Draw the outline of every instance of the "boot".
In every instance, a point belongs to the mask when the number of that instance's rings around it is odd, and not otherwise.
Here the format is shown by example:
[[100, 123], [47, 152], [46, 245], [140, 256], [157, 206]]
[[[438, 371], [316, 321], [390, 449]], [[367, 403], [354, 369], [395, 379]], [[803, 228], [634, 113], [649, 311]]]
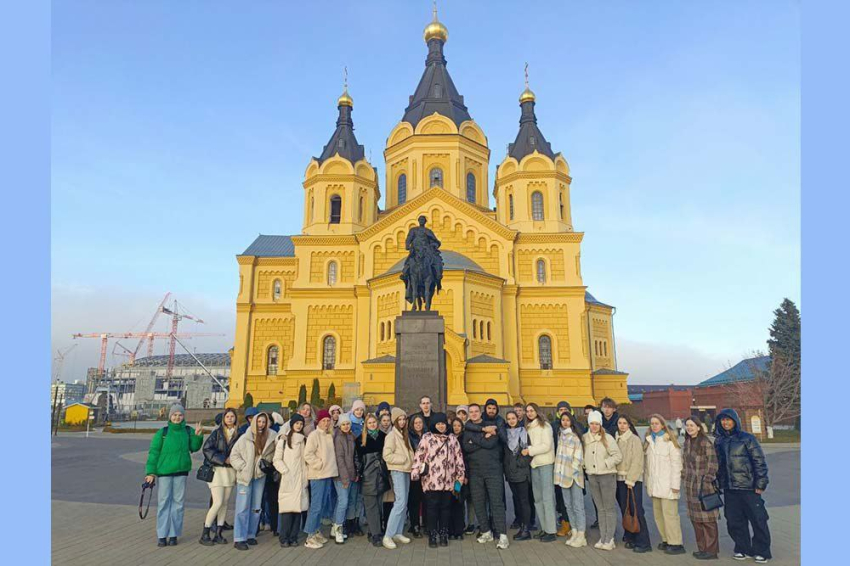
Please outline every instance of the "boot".
[[202, 535], [199, 541], [201, 545], [208, 546], [212, 546], [214, 543], [210, 536], [210, 527], [204, 527]]
[[345, 538], [343, 534], [343, 526], [341, 525], [333, 524], [331, 531], [331, 535], [334, 540], [336, 544], [342, 544], [345, 542]]
[[448, 529], [444, 527], [440, 529], [439, 538], [439, 545], [444, 547], [449, 545], [448, 544]]
[[431, 548], [437, 548], [438, 546], [438, 534], [436, 530], [432, 530], [430, 531], [429, 532], [429, 539], [428, 546]]
[[364, 533], [361, 528], [360, 523], [360, 518], [356, 518], [352, 520], [353, 522], [353, 529], [352, 534], [355, 536], [364, 536]]
[[411, 527], [410, 532], [414, 538], [422, 538], [422, 534], [421, 529], [419, 525], [414, 525], [416, 526]]
[[571, 530], [570, 523], [564, 520], [561, 520], [560, 527], [557, 532], [557, 536], [562, 537], [567, 536]]
[[520, 524], [518, 532], [513, 537], [515, 541], [522, 541], [529, 540], [533, 537], [528, 529], [527, 525]]
[[213, 527], [214, 531], [214, 535], [213, 542], [215, 544], [226, 544], [229, 542], [222, 536], [223, 530], [222, 525], [217, 527]]
[[381, 547], [383, 546], [382, 542], [383, 538], [381, 535], [377, 535], [373, 536], [370, 535], [372, 545], [375, 547]]
[[224, 530], [233, 530], [234, 527], [225, 521], [221, 528]]

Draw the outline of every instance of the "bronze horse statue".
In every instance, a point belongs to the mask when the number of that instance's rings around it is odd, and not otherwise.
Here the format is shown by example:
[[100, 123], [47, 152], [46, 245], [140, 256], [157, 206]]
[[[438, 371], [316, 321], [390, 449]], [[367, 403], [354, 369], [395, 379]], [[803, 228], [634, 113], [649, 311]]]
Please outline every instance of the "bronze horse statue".
[[442, 288], [441, 283], [443, 268], [442, 258], [439, 249], [441, 243], [430, 229], [425, 227], [426, 217], [422, 216], [418, 217], [419, 226], [411, 229], [408, 234], [405, 245], [409, 252], [402, 271], [401, 278], [405, 283], [406, 290], [405, 295], [407, 302], [411, 304], [414, 311], [423, 310], [431, 311], [432, 297]]

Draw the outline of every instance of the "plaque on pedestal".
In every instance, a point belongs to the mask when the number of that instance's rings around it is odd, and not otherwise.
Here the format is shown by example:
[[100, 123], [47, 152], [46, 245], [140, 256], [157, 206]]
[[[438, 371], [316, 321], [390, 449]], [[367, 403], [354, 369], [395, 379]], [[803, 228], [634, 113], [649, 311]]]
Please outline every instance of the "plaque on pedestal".
[[444, 318], [436, 311], [406, 311], [395, 319], [396, 349], [395, 380], [395, 405], [411, 412], [418, 411], [420, 397], [426, 395], [431, 396], [433, 411], [445, 411], [447, 407], [446, 361], [444, 348], [445, 332]]

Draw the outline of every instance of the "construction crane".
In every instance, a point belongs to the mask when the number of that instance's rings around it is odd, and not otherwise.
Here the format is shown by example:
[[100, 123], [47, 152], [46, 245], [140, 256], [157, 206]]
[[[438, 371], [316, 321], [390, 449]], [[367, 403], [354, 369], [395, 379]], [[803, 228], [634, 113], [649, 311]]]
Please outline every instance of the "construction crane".
[[58, 380], [61, 375], [62, 367], [64, 363], [65, 357], [79, 344], [75, 343], [63, 351], [57, 349], [57, 355], [53, 358], [54, 364], [54, 372], [53, 381]]
[[178, 302], [175, 300], [171, 309], [161, 306], [160, 308], [161, 312], [172, 316], [171, 337], [169, 343], [169, 352], [168, 363], [166, 373], [166, 379], [170, 379], [173, 373], [176, 345], [177, 330], [179, 321], [183, 319], [192, 320], [200, 324], [204, 324], [203, 320], [187, 314], [178, 312], [179, 306]]
[[[170, 333], [80, 333], [72, 334], [72, 339], [85, 338], [101, 338], [101, 348], [97, 376], [97, 386], [104, 377], [105, 364], [108, 347], [108, 341], [110, 338], [121, 339], [140, 338], [144, 336], [149, 339], [162, 338], [168, 338], [173, 340], [175, 338], [186, 338], [212, 336], [224, 336], [223, 333]], [[170, 359], [173, 366], [173, 353]]]
[[142, 346], [146, 340], [148, 341], [147, 354], [148, 357], [153, 356], [154, 342], [153, 337], [149, 337], [160, 313], [163, 312], [163, 309], [171, 296], [171, 292], [167, 292], [157, 308], [144, 333], [146, 335], [140, 339], [135, 349], [129, 359], [129, 363], [132, 365]]

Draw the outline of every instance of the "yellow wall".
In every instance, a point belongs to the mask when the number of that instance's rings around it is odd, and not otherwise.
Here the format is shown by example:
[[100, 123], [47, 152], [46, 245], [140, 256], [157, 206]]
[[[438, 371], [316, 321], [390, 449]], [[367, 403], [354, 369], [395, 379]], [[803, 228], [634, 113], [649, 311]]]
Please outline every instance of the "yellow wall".
[[[551, 406], [564, 398], [576, 406], [599, 401], [605, 394], [626, 402], [626, 374], [592, 375], [598, 368], [615, 370], [612, 307], [586, 304], [581, 268], [581, 232], [572, 231], [569, 165], [559, 153], [554, 160], [535, 152], [518, 162], [509, 156], [498, 167], [494, 192], [496, 211], [490, 209], [488, 176], [489, 150], [484, 132], [471, 120], [457, 127], [451, 120], [435, 114], [420, 121], [416, 128], [401, 122], [389, 134], [384, 155], [386, 166], [386, 211], [377, 209], [380, 192], [374, 170], [365, 159], [353, 164], [337, 155], [321, 164], [312, 159], [306, 170], [304, 182], [304, 222], [301, 235], [292, 236], [296, 257], [278, 258], [239, 256], [239, 286], [235, 340], [232, 364], [230, 406], [240, 405], [246, 392], [251, 392], [255, 402], [288, 402], [297, 397], [299, 386], [319, 378], [324, 398], [332, 382], [341, 397], [344, 383], [357, 383], [365, 402], [394, 401], [394, 362], [380, 357], [396, 355], [395, 318], [408, 308], [399, 274], [386, 272], [405, 257], [404, 239], [421, 214], [442, 243], [442, 249], [457, 252], [477, 264], [481, 270], [445, 271], [442, 292], [434, 298], [433, 306], [445, 319], [449, 404], [481, 402], [492, 396], [502, 403], [521, 401]], [[552, 338], [552, 369], [540, 369], [538, 340], [544, 333]], [[332, 193], [343, 196], [341, 223], [328, 224], [328, 201]], [[337, 343], [333, 369], [323, 368], [323, 342], [330, 335]], [[544, 220], [532, 219], [531, 193], [539, 190], [544, 197]], [[279, 366], [275, 375], [269, 375], [266, 360], [270, 345], [279, 347]], [[443, 188], [430, 187], [427, 171], [435, 164], [443, 169]], [[476, 178], [476, 202], [467, 202], [466, 175], [471, 172]], [[398, 204], [397, 179], [403, 172], [407, 177], [407, 200]], [[331, 286], [328, 275], [331, 262], [336, 266], [336, 281]], [[546, 268], [543, 281], [538, 281], [537, 266], [540, 260]], [[510, 219], [508, 199], [513, 196], [515, 214]], [[281, 294], [275, 298], [274, 281], [281, 282]]]

